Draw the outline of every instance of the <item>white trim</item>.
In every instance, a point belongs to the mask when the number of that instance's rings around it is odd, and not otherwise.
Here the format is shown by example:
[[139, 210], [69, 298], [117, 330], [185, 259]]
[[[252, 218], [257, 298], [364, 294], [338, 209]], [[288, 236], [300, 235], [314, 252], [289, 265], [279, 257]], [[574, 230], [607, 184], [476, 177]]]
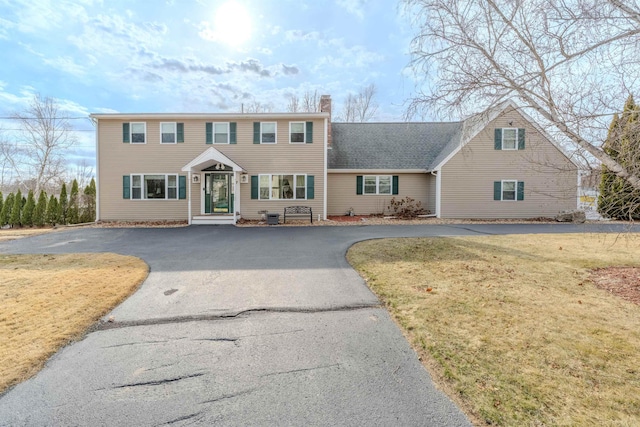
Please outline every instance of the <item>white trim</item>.
[[100, 219], [100, 188], [99, 181], [100, 183], [99, 176], [100, 169], [99, 140], [99, 118], [94, 118], [96, 126], [96, 132], [95, 130], [96, 140], [96, 216], [95, 220], [97, 223]]
[[192, 178], [192, 174], [189, 170], [187, 177], [188, 183], [187, 182], [187, 187], [188, 195], [187, 193], [188, 211], [188, 224], [191, 225], [192, 223], [192, 204], [191, 195], [192, 187], [191, 189], [192, 182], [191, 184]]
[[[209, 122], [212, 123], [212, 145], [229, 145], [230, 143], [230, 123], [232, 122]], [[224, 143], [217, 143], [216, 140], [216, 136], [215, 125], [218, 124], [226, 124], [227, 126], [227, 141]], [[236, 132], [237, 134], [237, 130], [236, 128]], [[205, 138], [206, 140], [206, 136], [205, 134]], [[206, 128], [206, 123], [205, 126]]]
[[[499, 151], [518, 151], [519, 147], [519, 129], [510, 127], [508, 128], [500, 128], [501, 130], [501, 136], [500, 140], [501, 144], [501, 150]], [[515, 132], [514, 148], [505, 148], [504, 133], [505, 130], [514, 130]]]
[[223, 119], [231, 121], [243, 120], [268, 121], [272, 119], [276, 120], [281, 119], [304, 120], [311, 121], [314, 119], [324, 119], [329, 117], [329, 112], [319, 112], [315, 113], [250, 113], [246, 114], [232, 113], [114, 113], [106, 114], [98, 113], [90, 114], [89, 118], [102, 119], [107, 119], [128, 121], [135, 120], [178, 120], [193, 119], [209, 121], [219, 121]]
[[[327, 192], [328, 182], [327, 184], [328, 168], [327, 162], [328, 144], [328, 120], [330, 119], [324, 118], [324, 148], [323, 152], [324, 156], [323, 165], [323, 179], [324, 183], [323, 188], [323, 220], [327, 220], [327, 209], [328, 205]], [[315, 190], [315, 182], [314, 184], [314, 192]]]
[[[306, 122], [302, 121], [289, 121], [289, 144], [293, 144], [295, 145], [302, 144], [306, 144]], [[292, 124], [302, 124], [303, 126], [303, 133], [302, 131], [303, 136], [303, 140], [300, 142], [293, 142], [291, 139], [292, 130], [291, 128]]]
[[[177, 122], [160, 122], [159, 127], [160, 133], [159, 138], [160, 136], [160, 144], [165, 145], [173, 145], [177, 144]], [[174, 138], [174, 142], [164, 142], [162, 141], [163, 133], [162, 128], [163, 124], [173, 124], [174, 127], [173, 132]]]
[[429, 172], [425, 169], [326, 169], [327, 173], [334, 174], [352, 174], [365, 175], [363, 174], [372, 175], [385, 175], [392, 174], [390, 175], [409, 174], [425, 174]]
[[240, 166], [233, 161], [214, 147], [209, 147], [203, 152], [182, 168], [181, 171], [186, 172], [200, 172], [201, 170], [211, 166], [216, 163], [222, 163], [228, 166], [231, 166], [234, 172], [242, 172], [246, 173], [245, 169]]
[[[506, 180], [501, 180], [500, 199], [500, 201], [508, 201], [506, 202], [518, 201], [518, 180], [508, 179]], [[503, 187], [505, 182], [511, 182], [515, 183], [514, 190], [514, 199], [504, 199], [504, 191]]]
[[435, 209], [436, 217], [439, 218], [441, 217], [441, 182], [442, 176], [441, 178], [442, 171], [440, 170], [436, 170], [438, 171], [433, 171], [432, 174], [433, 176], [435, 173], [436, 179], [436, 205]]
[[[277, 144], [278, 140], [278, 130], [277, 121], [261, 121], [260, 124], [260, 144], [263, 145], [273, 145]], [[273, 124], [274, 126], [274, 142], [263, 142], [263, 124]]]
[[[231, 186], [233, 187], [235, 184], [235, 171], [201, 171], [201, 189], [200, 187], [201, 194], [201, 207], [199, 216], [216, 215], [227, 215], [233, 213], [235, 221], [235, 211], [226, 213], [205, 213], [205, 196], [206, 178], [206, 174], [220, 174], [227, 175], [231, 177]], [[229, 189], [229, 196], [234, 195], [234, 205], [235, 203], [235, 187]], [[233, 208], [235, 209], [235, 205]]]
[[[180, 173], [129, 173], [130, 181], [130, 195], [129, 200], [134, 201], [175, 201], [184, 200], [179, 198], [179, 181]], [[160, 175], [165, 177], [165, 198], [149, 198], [145, 197], [145, 182], [144, 177], [151, 175]], [[141, 198], [133, 198], [133, 176], [141, 176], [140, 191]], [[169, 176], [176, 176], [176, 198], [168, 198], [169, 188]]]
[[[368, 196], [387, 195], [393, 195], [393, 175], [362, 175], [362, 195]], [[376, 193], [366, 193], [365, 188], [366, 190], [366, 177], [375, 177], [376, 181], [375, 185], [376, 187]], [[380, 177], [387, 177], [390, 179], [389, 184], [389, 193], [380, 193]]]
[[[140, 145], [147, 144], [148, 140], [148, 137], [147, 126], [146, 122], [129, 122], [129, 143], [132, 144], [138, 144]], [[144, 126], [144, 142], [133, 142], [133, 125], [135, 124], [143, 124]]]

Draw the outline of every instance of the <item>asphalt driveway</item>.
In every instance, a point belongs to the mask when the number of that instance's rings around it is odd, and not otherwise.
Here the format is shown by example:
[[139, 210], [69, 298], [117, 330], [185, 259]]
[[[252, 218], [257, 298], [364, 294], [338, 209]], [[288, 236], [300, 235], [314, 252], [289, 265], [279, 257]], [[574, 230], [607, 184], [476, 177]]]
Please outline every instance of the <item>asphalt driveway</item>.
[[0, 396], [0, 425], [427, 425], [448, 426], [469, 425], [469, 421], [445, 395], [438, 391], [397, 327], [344, 257], [347, 248], [359, 240], [383, 237], [570, 232], [627, 231], [616, 225], [500, 225], [301, 227], [239, 228], [228, 226], [198, 226], [168, 229], [75, 229], [0, 244], [0, 253], [114, 252], [139, 256], [150, 265], [151, 274], [139, 290], [107, 316], [115, 318], [55, 355], [38, 375]]

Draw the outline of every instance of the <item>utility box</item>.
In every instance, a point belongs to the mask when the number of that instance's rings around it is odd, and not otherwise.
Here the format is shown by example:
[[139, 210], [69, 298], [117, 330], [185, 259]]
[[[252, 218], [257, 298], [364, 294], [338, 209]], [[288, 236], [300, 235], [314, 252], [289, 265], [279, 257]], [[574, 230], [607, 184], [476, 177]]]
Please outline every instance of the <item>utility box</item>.
[[279, 217], [281, 215], [278, 213], [267, 213], [267, 225], [278, 225], [279, 221]]

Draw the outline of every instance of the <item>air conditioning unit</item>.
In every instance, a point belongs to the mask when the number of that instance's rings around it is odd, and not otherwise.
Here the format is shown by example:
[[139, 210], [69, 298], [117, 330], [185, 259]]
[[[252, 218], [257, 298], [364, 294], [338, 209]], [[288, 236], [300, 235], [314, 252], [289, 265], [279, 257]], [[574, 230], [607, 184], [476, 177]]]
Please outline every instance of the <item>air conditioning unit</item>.
[[245, 184], [247, 184], [249, 181], [249, 176], [246, 174], [241, 174], [240, 179], [240, 183]]

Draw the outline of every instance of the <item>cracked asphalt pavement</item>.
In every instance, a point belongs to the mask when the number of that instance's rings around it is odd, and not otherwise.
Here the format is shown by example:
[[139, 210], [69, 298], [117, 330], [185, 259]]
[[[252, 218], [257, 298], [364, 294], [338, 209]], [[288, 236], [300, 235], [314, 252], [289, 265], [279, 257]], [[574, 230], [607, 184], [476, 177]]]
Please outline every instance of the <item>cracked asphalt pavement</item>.
[[150, 275], [138, 291], [109, 314], [115, 322], [101, 322], [80, 341], [70, 344], [51, 358], [40, 373], [0, 396], [0, 425], [50, 426], [95, 425], [179, 426], [196, 425], [396, 425], [469, 426], [470, 422], [448, 397], [437, 390], [416, 355], [375, 296], [345, 260], [346, 250], [355, 242], [372, 238], [500, 234], [630, 231], [628, 227], [617, 225], [478, 224], [474, 225], [237, 228], [232, 226], [200, 226], [164, 229], [75, 229], [0, 243], [0, 253], [113, 252], [138, 256], [150, 264]]

